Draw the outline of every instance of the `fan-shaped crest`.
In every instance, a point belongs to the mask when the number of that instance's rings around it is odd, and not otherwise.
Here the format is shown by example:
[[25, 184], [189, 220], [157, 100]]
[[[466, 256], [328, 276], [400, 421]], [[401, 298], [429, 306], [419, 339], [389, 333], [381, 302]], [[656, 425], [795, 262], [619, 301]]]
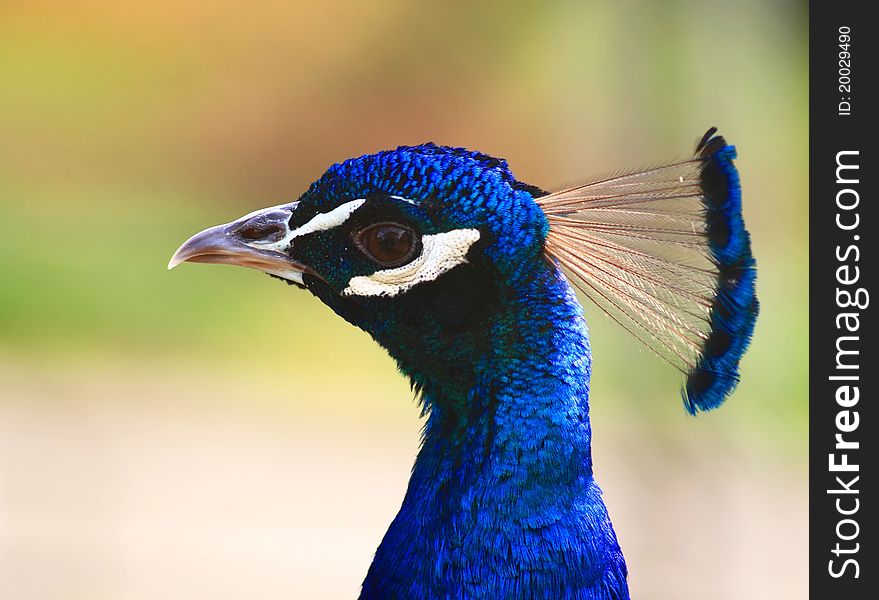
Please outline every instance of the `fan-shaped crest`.
[[537, 198], [551, 225], [546, 247], [570, 277], [571, 282], [620, 325], [687, 376], [682, 393], [690, 413], [718, 407], [738, 382], [738, 363], [750, 341], [759, 306], [755, 294], [755, 265], [741, 213], [741, 188], [734, 163], [735, 151], [712, 127], [698, 143], [694, 158], [639, 171], [605, 177]]

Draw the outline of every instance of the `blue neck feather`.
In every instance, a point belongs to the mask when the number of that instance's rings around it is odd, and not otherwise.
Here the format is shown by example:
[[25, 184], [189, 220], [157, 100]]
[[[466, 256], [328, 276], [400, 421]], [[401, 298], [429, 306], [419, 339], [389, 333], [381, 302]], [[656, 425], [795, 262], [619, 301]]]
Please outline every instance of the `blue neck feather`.
[[422, 391], [422, 397], [430, 412], [422, 445], [401, 510], [384, 537], [363, 586], [362, 598], [628, 598], [625, 563], [592, 472], [588, 407], [591, 357], [586, 327], [578, 301], [557, 268], [537, 258], [514, 291], [492, 308], [489, 349], [467, 342], [472, 351], [456, 357], [459, 379], [413, 370], [424, 363], [397, 353], [401, 367]]

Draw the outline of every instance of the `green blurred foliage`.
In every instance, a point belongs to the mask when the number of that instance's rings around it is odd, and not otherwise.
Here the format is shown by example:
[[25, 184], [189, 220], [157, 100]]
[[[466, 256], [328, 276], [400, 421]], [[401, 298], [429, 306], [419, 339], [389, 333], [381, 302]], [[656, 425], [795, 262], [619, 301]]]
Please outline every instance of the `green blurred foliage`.
[[[805, 5], [793, 2], [423, 3], [390, 0], [375, 3], [237, 2], [3, 2], [0, 12], [0, 358], [42, 366], [49, 377], [55, 364], [88, 362], [110, 370], [117, 363], [181, 362], [242, 369], [287, 368], [291, 377], [307, 374], [343, 375], [360, 384], [406, 394], [389, 361], [364, 334], [352, 330], [306, 294], [250, 271], [194, 265], [168, 273], [164, 266], [176, 246], [196, 230], [296, 196], [331, 163], [367, 152], [423, 141], [466, 146], [507, 158], [520, 179], [547, 187], [590, 175], [684, 156], [707, 127], [715, 124], [739, 149], [747, 218], [758, 262], [762, 312], [739, 392], [722, 412], [703, 418], [723, 421], [730, 432], [747, 430], [756, 442], [779, 445], [792, 456], [804, 449], [806, 420], [807, 318], [807, 66]], [[689, 420], [676, 404], [674, 375], [588, 306], [596, 359], [594, 390], [596, 412], [640, 418], [673, 437]]]

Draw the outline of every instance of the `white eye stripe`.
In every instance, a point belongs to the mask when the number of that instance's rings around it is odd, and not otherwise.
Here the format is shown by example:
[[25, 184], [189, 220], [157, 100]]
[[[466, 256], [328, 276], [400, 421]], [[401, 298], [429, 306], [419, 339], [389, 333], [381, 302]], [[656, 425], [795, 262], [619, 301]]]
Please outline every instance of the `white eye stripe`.
[[467, 262], [466, 255], [470, 248], [479, 238], [481, 233], [476, 229], [461, 229], [422, 237], [422, 252], [419, 257], [407, 264], [397, 268], [378, 271], [370, 275], [352, 277], [342, 295], [377, 296], [394, 296], [407, 290], [420, 283], [434, 280], [442, 274], [459, 265]]
[[291, 239], [319, 231], [331, 229], [343, 224], [360, 206], [364, 204], [365, 199], [357, 199], [343, 204], [326, 213], [319, 213], [309, 221], [296, 229], [291, 231], [289, 235]]
[[306, 223], [296, 229], [287, 231], [283, 238], [275, 242], [269, 243], [252, 242], [248, 245], [264, 250], [280, 252], [287, 248], [295, 238], [317, 232], [331, 229], [342, 225], [358, 208], [364, 204], [365, 199], [357, 199], [340, 205], [326, 213], [319, 213]]

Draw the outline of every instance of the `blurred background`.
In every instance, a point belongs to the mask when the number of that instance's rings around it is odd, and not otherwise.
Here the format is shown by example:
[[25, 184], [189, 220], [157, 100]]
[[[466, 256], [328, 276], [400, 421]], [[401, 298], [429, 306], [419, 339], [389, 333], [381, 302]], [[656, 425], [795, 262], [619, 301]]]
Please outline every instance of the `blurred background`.
[[362, 333], [343, 323], [308, 294], [249, 270], [188, 264], [170, 274], [164, 268], [173, 250], [193, 232], [265, 206], [293, 200], [332, 163], [360, 154], [426, 141], [465, 146], [508, 159], [519, 179], [546, 187], [605, 172], [684, 157], [711, 124], [739, 148], [746, 216], [759, 266], [760, 319], [738, 392], [721, 410], [692, 419], [681, 408], [676, 375], [587, 305], [596, 359], [592, 393], [595, 467], [629, 564], [633, 597], [667, 599], [802, 598], [806, 594], [807, 144], [807, 27], [805, 2], [667, 2], [423, 3], [394, 0], [378, 2], [28, 0], [0, 3], [0, 598], [12, 600], [190, 598], [354, 598], [376, 547], [401, 502], [419, 438], [418, 408], [391, 360]]

